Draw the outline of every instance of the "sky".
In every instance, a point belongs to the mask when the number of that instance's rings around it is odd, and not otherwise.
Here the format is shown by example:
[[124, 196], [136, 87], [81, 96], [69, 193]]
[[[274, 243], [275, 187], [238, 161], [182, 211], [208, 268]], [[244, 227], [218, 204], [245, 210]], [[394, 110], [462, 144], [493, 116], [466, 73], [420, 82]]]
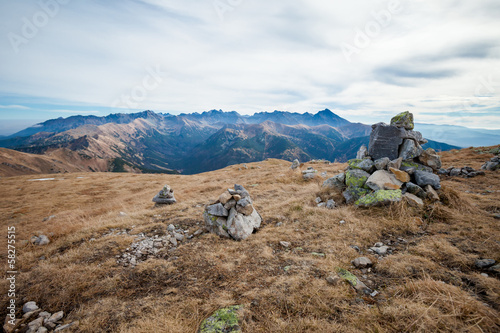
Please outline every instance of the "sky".
[[112, 113], [151, 110], [176, 114], [219, 109], [247, 114], [264, 111], [316, 112], [328, 108], [348, 120], [369, 124], [388, 120], [395, 114], [408, 109], [413, 113], [417, 122], [456, 125], [500, 130], [500, 0], [461, 1], [457, 0], [382, 1], [372, 0], [333, 1], [329, 0], [198, 0], [182, 1], [160, 0], [35, 0], [12, 1], [0, 0], [0, 135], [10, 134], [40, 121], [79, 114], [102, 116]]

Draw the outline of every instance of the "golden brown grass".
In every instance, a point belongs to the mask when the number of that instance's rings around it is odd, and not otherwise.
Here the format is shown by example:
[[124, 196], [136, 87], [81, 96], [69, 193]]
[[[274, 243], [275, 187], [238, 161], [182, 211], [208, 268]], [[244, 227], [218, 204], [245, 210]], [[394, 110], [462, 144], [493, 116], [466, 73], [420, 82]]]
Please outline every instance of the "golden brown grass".
[[[331, 210], [316, 208], [314, 202], [316, 197], [341, 199], [338, 194], [321, 188], [322, 180], [303, 182], [300, 171], [289, 170], [290, 162], [271, 160], [248, 164], [249, 169], [240, 170], [238, 165], [212, 172], [193, 176], [92, 173], [52, 175], [57, 180], [41, 182], [27, 180], [44, 176], [23, 176], [0, 179], [0, 211], [3, 231], [10, 225], [16, 226], [18, 243], [18, 305], [32, 299], [49, 312], [64, 310], [71, 320], [80, 320], [80, 332], [195, 332], [200, 322], [218, 308], [228, 305], [245, 304], [243, 331], [250, 332], [493, 332], [499, 331], [500, 283], [494, 273], [485, 278], [473, 265], [477, 258], [500, 259], [500, 233], [497, 221], [490, 214], [500, 212], [499, 173], [488, 172], [487, 176], [470, 179], [450, 178], [443, 181], [442, 204], [429, 205], [424, 211], [409, 207], [405, 203], [367, 210], [344, 206]], [[137, 233], [163, 233], [169, 223], [194, 231], [202, 226], [203, 206], [235, 183], [243, 184], [250, 192], [256, 208], [264, 218], [262, 229], [245, 241], [237, 242], [205, 234], [183, 243], [164, 259], [151, 259], [132, 269], [117, 265], [114, 258], [130, 245]], [[368, 285], [382, 294], [374, 300], [360, 297], [346, 284], [330, 285], [325, 280], [339, 266], [349, 269]], [[470, 165], [477, 168], [490, 156], [470, 150], [442, 154], [444, 167]], [[155, 209], [151, 200], [166, 182], [173, 187], [178, 204]], [[392, 242], [393, 253], [381, 260], [367, 253], [367, 248], [380, 241]], [[376, 264], [371, 272], [364, 273], [351, 267], [350, 261], [361, 255], [370, 257]], [[39, 232], [49, 235], [51, 244], [41, 247], [20, 243]], [[313, 164], [314, 168], [331, 176], [341, 171], [346, 165]], [[132, 235], [102, 237], [111, 228], [129, 228]], [[3, 239], [1, 254], [2, 266], [6, 261], [6, 245]], [[7, 298], [2, 297], [0, 313], [4, 318]], [[5, 295], [8, 284], [3, 279], [0, 283], [0, 292]], [[281, 247], [280, 241], [291, 242], [289, 250]], [[350, 245], [358, 245], [363, 253], [357, 253]], [[324, 253], [325, 257], [313, 256], [312, 252]], [[128, 214], [124, 217], [119, 215], [120, 210]], [[54, 219], [42, 221], [52, 214]]]

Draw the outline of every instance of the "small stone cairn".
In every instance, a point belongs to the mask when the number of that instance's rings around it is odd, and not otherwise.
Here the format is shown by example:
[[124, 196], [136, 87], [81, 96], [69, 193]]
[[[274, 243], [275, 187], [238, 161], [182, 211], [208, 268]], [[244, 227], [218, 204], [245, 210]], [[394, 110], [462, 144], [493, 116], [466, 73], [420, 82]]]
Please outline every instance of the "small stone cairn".
[[79, 325], [78, 321], [71, 322], [64, 324], [64, 312], [62, 311], [56, 312], [52, 314], [39, 308], [35, 301], [29, 301], [24, 304], [22, 308], [23, 316], [17, 320], [13, 314], [8, 314], [3, 327], [4, 331], [8, 333], [16, 332], [37, 333], [69, 331], [70, 328], [74, 329]]
[[487, 162], [483, 164], [481, 168], [482, 170], [495, 171], [500, 169], [500, 155], [492, 158]]
[[413, 114], [407, 111], [397, 115], [391, 119], [391, 124], [379, 123], [372, 125], [369, 147], [362, 146], [358, 152], [357, 158], [348, 161], [348, 167], [345, 172], [328, 179], [323, 183], [324, 187], [335, 188], [342, 193], [347, 203], [362, 207], [380, 206], [400, 201], [404, 198], [413, 206], [423, 206], [423, 198], [438, 201], [439, 197], [436, 191], [441, 188], [439, 175], [433, 173], [441, 168], [441, 160], [439, 155], [432, 149], [423, 150], [421, 145], [427, 143], [420, 132], [414, 131]]
[[172, 204], [176, 203], [176, 200], [174, 196], [174, 192], [170, 187], [169, 185], [165, 185], [161, 191], [151, 200], [157, 204]]
[[254, 231], [260, 227], [262, 221], [262, 217], [253, 207], [249, 192], [241, 185], [235, 184], [234, 189], [229, 189], [220, 195], [218, 200], [213, 204], [206, 206], [204, 213], [205, 226], [208, 231], [223, 237], [231, 238], [235, 240], [243, 240], [249, 237]]

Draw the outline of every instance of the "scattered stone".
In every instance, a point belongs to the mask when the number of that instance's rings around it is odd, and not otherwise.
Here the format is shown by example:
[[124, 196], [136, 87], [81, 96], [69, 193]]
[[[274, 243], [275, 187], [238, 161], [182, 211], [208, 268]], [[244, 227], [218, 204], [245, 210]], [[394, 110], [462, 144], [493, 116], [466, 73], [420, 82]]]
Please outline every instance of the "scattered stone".
[[125, 212], [121, 212], [120, 211], [119, 216], [124, 217], [128, 216], [127, 215]]
[[43, 246], [44, 245], [48, 245], [50, 242], [49, 238], [45, 235], [40, 235], [38, 236], [33, 236], [31, 239], [31, 243], [35, 245]]
[[357, 258], [350, 262], [357, 268], [367, 268], [372, 266], [373, 265], [372, 261], [368, 258], [364, 257], [361, 257]]
[[73, 322], [68, 324], [62, 325], [58, 327], [53, 331], [55, 332], [59, 332], [67, 329], [73, 327], [77, 327], [79, 324], [79, 322], [77, 321]]
[[34, 311], [39, 309], [39, 308], [34, 301], [31, 301], [24, 304], [22, 309], [23, 313], [26, 313]]
[[346, 221], [344, 220], [342, 220], [338, 222], [340, 223], [338, 224], [342, 225], [346, 223]]
[[286, 248], [288, 248], [292, 245], [290, 244], [292, 243], [284, 241], [280, 241], [280, 245]]
[[322, 203], [317, 204], [318, 209], [319, 208], [326, 207], [326, 203], [324, 202], [320, 202]]
[[446, 176], [457, 177], [455, 176], [460, 176], [466, 178], [471, 178], [482, 175], [484, 176], [485, 172], [480, 170], [476, 170], [471, 167], [467, 166], [461, 168], [449, 167], [451, 168], [445, 169], [439, 169], [438, 174]]
[[43, 222], [49, 221], [56, 217], [55, 215], [50, 215], [52, 216], [49, 216], [43, 219]]
[[47, 319], [51, 317], [51, 313], [44, 311], [39, 313], [39, 317], [41, 317], [45, 319]]
[[338, 285], [341, 279], [339, 278], [341, 277], [335, 276], [328, 276], [326, 279], [327, 282], [332, 285]]
[[336, 206], [336, 204], [334, 200], [332, 199], [331, 199], [327, 201], [326, 206], [327, 209], [334, 209]]
[[441, 187], [440, 183], [440, 179], [438, 175], [424, 171], [416, 170], [414, 173], [416, 184], [422, 187], [429, 185], [431, 185], [434, 189], [439, 190]]
[[310, 180], [315, 178], [318, 171], [311, 167], [307, 167], [309, 168], [303, 171], [302, 170], [303, 175], [303, 179], [306, 180]]
[[241, 315], [241, 311], [244, 307], [241, 305], [237, 305], [220, 309], [215, 312], [208, 318], [203, 321], [200, 326], [198, 332], [201, 333], [232, 333], [241, 332], [241, 328], [239, 324], [240, 319]]
[[171, 232], [175, 231], [175, 226], [173, 224], [169, 224], [167, 228], [168, 233], [169, 232]]
[[60, 311], [55, 313], [47, 319], [47, 322], [54, 322], [54, 323], [60, 320], [64, 317], [64, 312], [62, 311]]
[[346, 270], [342, 268], [337, 268], [337, 272], [340, 277], [341, 278], [348, 282], [357, 292], [365, 294], [371, 294], [373, 290], [371, 290], [353, 274], [347, 270]]
[[39, 328], [38, 329], [36, 332], [37, 333], [47, 333], [48, 331], [49, 330], [45, 327], [43, 326]]
[[483, 259], [479, 260], [476, 260], [475, 265], [477, 268], [482, 269], [486, 269], [491, 267], [495, 265], [496, 261], [492, 259]]
[[485, 273], [481, 273], [481, 276], [485, 277], [489, 277], [489, 275]]
[[415, 195], [410, 193], [405, 193], [403, 196], [403, 198], [407, 201], [409, 205], [415, 207], [420, 208], [424, 206], [424, 201]]
[[391, 126], [395, 126], [401, 128], [401, 127], [408, 130], [413, 130], [414, 128], [414, 123], [413, 114], [408, 111], [406, 111], [397, 115], [392, 118], [390, 124]]
[[298, 159], [295, 159], [292, 163], [291, 167], [289, 167], [293, 170], [297, 169], [300, 165], [300, 163]]
[[174, 196], [174, 192], [170, 187], [169, 185], [165, 185], [161, 191], [151, 200], [157, 204], [172, 204], [176, 203], [176, 200]]
[[492, 158], [488, 162], [484, 163], [481, 167], [482, 170], [493, 171], [500, 169], [500, 157], [498, 156], [496, 156]]
[[377, 254], [382, 256], [387, 254], [389, 247], [384, 245], [382, 246], [378, 246], [380, 247], [375, 246], [370, 248], [370, 250], [371, 250]]
[[28, 330], [25, 332], [30, 333], [36, 333], [36, 332], [43, 324], [44, 318], [38, 318], [28, 323]]
[[319, 197], [318, 196], [315, 200], [316, 204], [318, 204], [322, 202], [322, 199]]

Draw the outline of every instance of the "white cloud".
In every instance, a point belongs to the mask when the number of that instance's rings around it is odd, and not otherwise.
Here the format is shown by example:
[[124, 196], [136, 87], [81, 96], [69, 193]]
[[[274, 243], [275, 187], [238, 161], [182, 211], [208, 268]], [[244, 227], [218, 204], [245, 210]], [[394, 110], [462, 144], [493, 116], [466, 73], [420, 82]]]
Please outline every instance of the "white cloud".
[[[458, 122], [451, 112], [465, 102], [478, 99], [475, 95], [482, 78], [492, 76], [492, 89], [479, 99], [482, 106], [473, 106], [470, 112], [487, 109], [496, 120], [500, 93], [500, 22], [497, 18], [500, 10], [496, 0], [464, 3], [452, 0], [411, 2], [400, 0], [400, 12], [391, 15], [389, 23], [348, 63], [340, 49], [341, 43], [354, 43], [357, 29], [364, 30], [375, 19], [372, 13], [383, 13], [391, 1], [357, 0], [346, 2], [292, 0], [280, 3], [261, 0], [221, 1], [225, 3], [240, 3], [224, 13], [222, 21], [211, 0], [181, 2], [153, 0], [130, 1], [107, 3], [97, 1], [71, 2], [61, 7], [59, 13], [26, 44], [21, 45], [19, 54], [14, 53], [7, 38], [0, 39], [0, 96], [21, 96], [18, 103], [22, 104], [22, 96], [43, 98], [92, 107], [110, 107], [115, 100], [141, 87], [148, 68], [158, 66], [165, 72], [161, 84], [139, 99], [137, 108], [171, 112], [193, 112], [216, 108], [247, 113], [278, 109], [300, 112], [312, 112], [328, 107], [348, 119], [380, 119], [384, 113], [393, 113], [408, 109], [432, 122]], [[0, 34], [5, 36], [10, 32], [21, 33], [23, 16], [29, 18], [40, 8], [35, 0], [2, 4]], [[491, 127], [490, 118], [478, 117], [473, 121], [475, 126]]]

